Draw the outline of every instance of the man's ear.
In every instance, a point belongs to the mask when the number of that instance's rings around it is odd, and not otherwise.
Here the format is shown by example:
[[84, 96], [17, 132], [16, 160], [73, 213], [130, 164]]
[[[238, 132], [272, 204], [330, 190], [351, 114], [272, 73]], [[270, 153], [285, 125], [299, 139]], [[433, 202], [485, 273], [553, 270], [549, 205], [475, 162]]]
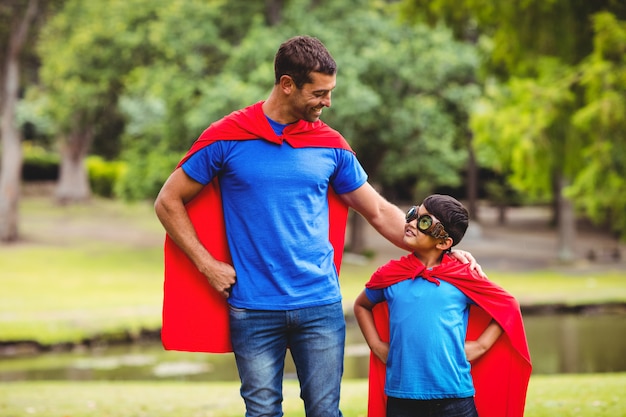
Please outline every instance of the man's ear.
[[282, 75], [279, 82], [281, 88], [285, 94], [290, 94], [296, 87], [294, 82], [292, 78], [288, 75]]
[[454, 243], [452, 238], [450, 237], [448, 237], [444, 239], [440, 241], [441, 242], [437, 244], [437, 249], [439, 249], [443, 251], [445, 251], [451, 248], [453, 244]]

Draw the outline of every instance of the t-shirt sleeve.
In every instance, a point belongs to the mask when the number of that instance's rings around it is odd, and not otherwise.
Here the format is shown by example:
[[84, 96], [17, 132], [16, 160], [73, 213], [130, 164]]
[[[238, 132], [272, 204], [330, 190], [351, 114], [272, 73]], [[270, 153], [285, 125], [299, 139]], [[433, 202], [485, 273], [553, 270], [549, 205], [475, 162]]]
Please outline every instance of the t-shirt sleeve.
[[365, 288], [365, 293], [367, 297], [370, 301], [371, 302], [375, 304], [382, 302], [386, 300], [385, 298], [384, 291], [383, 289], [375, 289]]
[[199, 183], [205, 185], [212, 181], [212, 180], [217, 173], [221, 164], [219, 163], [220, 159], [219, 156], [221, 153], [219, 143], [218, 141], [199, 150], [192, 155], [183, 163], [181, 167], [188, 176]]
[[337, 156], [337, 169], [334, 175], [331, 179], [331, 184], [336, 194], [344, 194], [355, 190], [364, 184], [367, 180], [367, 174], [354, 154], [354, 153], [339, 148]]

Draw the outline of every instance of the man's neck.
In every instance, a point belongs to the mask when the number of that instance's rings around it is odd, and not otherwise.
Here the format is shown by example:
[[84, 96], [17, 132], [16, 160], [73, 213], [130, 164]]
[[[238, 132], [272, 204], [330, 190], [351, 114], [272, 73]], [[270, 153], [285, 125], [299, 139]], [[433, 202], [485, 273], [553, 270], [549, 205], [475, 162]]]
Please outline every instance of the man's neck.
[[263, 103], [262, 108], [265, 115], [276, 122], [282, 124], [291, 124], [297, 122], [298, 120], [293, 118], [294, 117], [289, 110], [289, 105], [283, 100], [279, 97], [277, 92], [273, 89], [266, 101]]

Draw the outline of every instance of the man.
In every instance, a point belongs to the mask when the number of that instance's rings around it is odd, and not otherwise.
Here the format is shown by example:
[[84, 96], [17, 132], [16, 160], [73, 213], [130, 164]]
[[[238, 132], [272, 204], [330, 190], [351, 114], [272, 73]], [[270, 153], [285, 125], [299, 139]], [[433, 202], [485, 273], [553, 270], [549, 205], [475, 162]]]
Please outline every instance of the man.
[[[282, 43], [275, 57], [275, 84], [267, 100], [235, 112], [210, 126], [200, 137], [165, 183], [155, 202], [155, 210], [167, 233], [166, 252], [166, 278], [163, 327], [166, 348], [181, 350], [225, 351], [230, 347], [216, 333], [229, 333], [241, 381], [241, 394], [246, 404], [247, 416], [282, 416], [282, 380], [285, 356], [288, 347], [295, 362], [307, 416], [340, 416], [339, 399], [343, 362], [345, 327], [338, 276], [348, 206], [357, 211], [382, 235], [395, 245], [403, 247], [404, 213], [377, 193], [367, 181], [367, 176], [344, 138], [320, 120], [323, 108], [331, 106], [331, 96], [336, 83], [336, 63], [321, 41], [307, 36], [297, 36]], [[198, 292], [193, 285], [182, 289], [179, 284], [196, 271], [228, 305], [227, 328], [214, 331], [206, 340], [207, 348], [193, 336], [189, 343], [178, 344], [176, 340], [194, 332], [175, 330], [189, 321], [200, 322], [193, 309], [183, 319], [180, 312], [204, 303], [192, 299]], [[461, 259], [474, 261], [467, 253], [456, 252]], [[207, 209], [191, 208], [206, 203]], [[205, 225], [213, 220], [219, 224], [209, 227]], [[207, 323], [214, 317], [206, 313]]]

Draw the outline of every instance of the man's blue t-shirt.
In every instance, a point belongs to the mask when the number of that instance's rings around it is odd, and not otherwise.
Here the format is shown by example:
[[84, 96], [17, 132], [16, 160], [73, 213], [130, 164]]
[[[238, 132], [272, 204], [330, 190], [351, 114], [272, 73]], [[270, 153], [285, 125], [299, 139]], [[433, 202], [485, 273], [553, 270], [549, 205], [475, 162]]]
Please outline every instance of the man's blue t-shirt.
[[215, 177], [219, 178], [228, 242], [237, 278], [228, 301], [233, 307], [267, 310], [285, 310], [330, 304], [341, 300], [337, 273], [333, 261], [334, 253], [329, 238], [328, 190], [331, 186], [337, 194], [354, 191], [366, 182], [367, 176], [354, 154], [348, 150], [329, 148], [293, 148], [285, 142], [280, 145], [259, 139], [258, 140], [218, 141], [196, 152], [181, 166], [186, 174], [201, 184], [207, 184]]
[[454, 286], [442, 280], [439, 286], [424, 279], [416, 278], [404, 280], [383, 289], [366, 289], [366, 295], [371, 302], [376, 303], [387, 301], [389, 309], [390, 347], [386, 367], [385, 393], [390, 397], [425, 400], [447, 398], [465, 398], [475, 395], [470, 369], [470, 364], [467, 360], [464, 348], [470, 305], [474, 303], [462, 292]]

